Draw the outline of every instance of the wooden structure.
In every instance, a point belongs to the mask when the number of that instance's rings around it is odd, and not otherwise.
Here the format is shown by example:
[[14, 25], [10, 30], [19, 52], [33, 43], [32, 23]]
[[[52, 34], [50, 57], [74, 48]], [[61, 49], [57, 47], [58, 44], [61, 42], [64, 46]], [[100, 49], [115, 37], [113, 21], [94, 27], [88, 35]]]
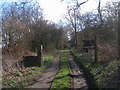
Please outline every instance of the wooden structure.
[[42, 54], [43, 47], [44, 46], [40, 45], [37, 50], [37, 59], [39, 66], [42, 66], [43, 65]]
[[89, 51], [90, 50], [94, 50], [94, 57], [95, 63], [98, 62], [98, 53], [97, 40], [97, 35], [96, 35], [94, 40], [83, 40], [83, 50], [81, 51], [88, 53]]
[[95, 46], [94, 42], [95, 44], [95, 41], [93, 40], [83, 40], [83, 52], [84, 52], [88, 53], [89, 50], [93, 50]]

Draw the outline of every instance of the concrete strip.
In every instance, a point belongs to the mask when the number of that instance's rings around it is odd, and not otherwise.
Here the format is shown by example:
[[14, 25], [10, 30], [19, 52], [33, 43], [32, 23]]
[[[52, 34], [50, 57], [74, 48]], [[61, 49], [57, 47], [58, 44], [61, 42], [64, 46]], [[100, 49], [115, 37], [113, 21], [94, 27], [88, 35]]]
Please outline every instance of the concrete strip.
[[53, 80], [54, 80], [55, 76], [57, 73], [59, 69], [59, 64], [60, 54], [57, 55], [57, 56], [53, 61], [50, 68], [45, 70], [41, 75], [39, 79], [36, 81], [38, 82], [28, 87], [29, 88], [40, 88], [49, 89], [51, 85]]

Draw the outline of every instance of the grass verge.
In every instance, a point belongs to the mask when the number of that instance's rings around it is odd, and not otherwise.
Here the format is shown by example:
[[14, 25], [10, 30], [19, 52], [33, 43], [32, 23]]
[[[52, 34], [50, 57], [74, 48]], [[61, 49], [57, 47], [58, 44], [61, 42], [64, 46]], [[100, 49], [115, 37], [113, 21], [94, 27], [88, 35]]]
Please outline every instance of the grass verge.
[[81, 63], [84, 67], [88, 69], [91, 74], [93, 75], [94, 79], [95, 82], [98, 88], [116, 88], [120, 87], [118, 85], [118, 68], [120, 65], [120, 61], [118, 60], [113, 60], [109, 62], [105, 63], [107, 62], [100, 64], [102, 63], [97, 63], [93, 64], [93, 61], [88, 60], [83, 57], [82, 54], [74, 51], [73, 54], [74, 52], [75, 59]]
[[27, 87], [29, 84], [30, 80], [31, 80], [41, 74], [46, 68], [50, 67], [51, 63], [51, 62], [54, 58], [56, 54], [54, 53], [51, 54], [47, 56], [44, 56], [43, 59], [43, 63], [44, 63], [42, 67], [31, 67], [18, 70], [12, 71], [11, 70], [11, 74], [7, 76], [5, 76], [1, 79], [4, 80], [2, 82], [3, 88], [20, 88]]
[[67, 60], [67, 52], [69, 51], [63, 51], [62, 55], [61, 56], [60, 65], [60, 69], [55, 78], [51, 86], [51, 90], [56, 89], [54, 88], [59, 88], [59, 89], [63, 88], [66, 89], [70, 88], [70, 78], [69, 74], [70, 74], [69, 70], [70, 68], [69, 64]]

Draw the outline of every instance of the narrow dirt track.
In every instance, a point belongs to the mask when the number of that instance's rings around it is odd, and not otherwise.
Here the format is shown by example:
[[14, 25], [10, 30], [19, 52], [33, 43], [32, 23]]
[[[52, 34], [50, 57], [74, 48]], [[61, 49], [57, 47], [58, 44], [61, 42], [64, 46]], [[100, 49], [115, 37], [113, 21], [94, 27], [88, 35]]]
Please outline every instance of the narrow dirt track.
[[68, 60], [70, 64], [71, 69], [70, 73], [72, 78], [71, 83], [71, 87], [74, 89], [79, 89], [88, 90], [88, 87], [87, 82], [84, 76], [83, 70], [80, 68], [78, 66], [73, 59], [72, 55], [69, 53], [68, 56]]
[[40, 76], [40, 77], [35, 84], [32, 85], [27, 88], [42, 88], [46, 89], [46, 90], [50, 88], [51, 85], [53, 80], [54, 80], [55, 76], [57, 73], [59, 69], [59, 61], [61, 54], [58, 54], [57, 56], [53, 61], [50, 68], [46, 69]]

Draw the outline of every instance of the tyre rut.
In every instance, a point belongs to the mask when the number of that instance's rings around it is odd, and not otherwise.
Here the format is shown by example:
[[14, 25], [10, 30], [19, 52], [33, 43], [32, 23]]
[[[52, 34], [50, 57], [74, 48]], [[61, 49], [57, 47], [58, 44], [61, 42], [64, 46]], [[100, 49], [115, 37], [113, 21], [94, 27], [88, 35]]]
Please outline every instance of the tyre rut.
[[70, 74], [72, 78], [71, 83], [71, 87], [74, 89], [83, 89], [88, 90], [88, 87], [89, 89], [85, 76], [84, 78], [84, 74], [83, 69], [78, 67], [78, 66], [73, 59], [73, 57], [69, 52], [68, 56], [68, 60], [70, 64], [71, 70], [70, 69]]

